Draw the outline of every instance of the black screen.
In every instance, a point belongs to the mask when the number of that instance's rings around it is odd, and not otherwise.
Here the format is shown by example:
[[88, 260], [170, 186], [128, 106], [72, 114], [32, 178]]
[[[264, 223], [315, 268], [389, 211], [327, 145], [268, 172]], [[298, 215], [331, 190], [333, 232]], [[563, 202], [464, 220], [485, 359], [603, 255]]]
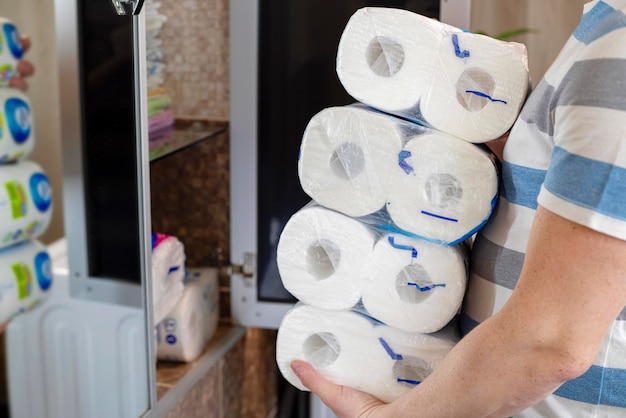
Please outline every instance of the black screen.
[[135, 131], [136, 118], [135, 105], [133, 22], [132, 15], [118, 16], [110, 0], [78, 0], [79, 22], [79, 53], [81, 81], [83, 162], [89, 269], [89, 276], [136, 282], [141, 282], [140, 263], [136, 136]]
[[258, 300], [292, 302], [296, 300], [282, 287], [276, 261], [276, 248], [280, 232], [291, 216], [311, 200], [302, 190], [297, 175], [298, 154], [303, 133], [309, 121], [315, 114], [328, 107], [350, 104], [355, 101], [344, 91], [337, 77], [335, 69], [337, 47], [344, 28], [352, 14], [361, 7], [388, 7], [404, 9], [432, 17], [439, 17], [439, 0], [338, 1], [334, 0], [302, 1], [284, 0], [259, 0], [259, 61], [258, 76], [259, 90], [258, 113], [258, 213]]

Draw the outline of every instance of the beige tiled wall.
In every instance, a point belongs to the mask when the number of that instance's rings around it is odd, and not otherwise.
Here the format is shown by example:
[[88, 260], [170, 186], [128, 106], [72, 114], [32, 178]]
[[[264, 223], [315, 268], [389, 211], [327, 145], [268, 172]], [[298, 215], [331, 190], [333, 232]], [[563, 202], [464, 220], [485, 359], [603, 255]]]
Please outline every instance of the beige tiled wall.
[[169, 1], [162, 0], [160, 12], [168, 17], [161, 34], [163, 42], [164, 58], [167, 66], [165, 84], [173, 100], [173, 110], [177, 117], [219, 120], [226, 120], [228, 116], [229, 97], [228, 34], [228, 18], [229, 4], [228, 0], [191, 0]]

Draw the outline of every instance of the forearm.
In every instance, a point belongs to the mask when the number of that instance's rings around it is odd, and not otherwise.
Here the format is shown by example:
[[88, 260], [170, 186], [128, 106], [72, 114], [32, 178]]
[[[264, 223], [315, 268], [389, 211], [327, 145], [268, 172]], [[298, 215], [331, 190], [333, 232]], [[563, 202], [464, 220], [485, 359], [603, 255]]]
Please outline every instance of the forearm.
[[559, 352], [551, 350], [528, 340], [527, 336], [519, 336], [510, 326], [506, 326], [506, 318], [502, 315], [490, 319], [475, 329], [458, 344], [431, 376], [415, 389], [393, 404], [389, 410], [391, 417], [506, 417], [536, 403], [558, 388], [564, 381], [573, 376], [571, 372], [563, 368], [563, 360]]

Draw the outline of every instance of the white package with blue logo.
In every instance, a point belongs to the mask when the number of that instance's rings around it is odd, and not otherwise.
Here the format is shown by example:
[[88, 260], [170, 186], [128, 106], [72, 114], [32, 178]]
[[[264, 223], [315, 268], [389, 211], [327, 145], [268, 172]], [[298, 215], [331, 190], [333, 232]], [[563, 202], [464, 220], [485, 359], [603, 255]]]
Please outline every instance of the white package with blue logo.
[[27, 96], [19, 90], [11, 88], [0, 88], [0, 164], [13, 163], [25, 159], [31, 152], [35, 145], [34, 125], [31, 105]]
[[217, 268], [189, 268], [186, 274], [183, 296], [178, 302], [175, 308], [157, 325], [157, 359], [167, 361], [190, 362], [198, 357], [217, 330], [219, 319], [219, 291], [218, 272]]
[[24, 54], [24, 50], [19, 33], [15, 25], [7, 19], [0, 17], [0, 85], [7, 85], [12, 77], [17, 74], [17, 64]]
[[0, 323], [5, 323], [16, 315], [31, 309], [49, 296], [52, 283], [52, 274], [51, 259], [44, 246], [37, 241], [33, 240], [17, 244], [11, 247], [0, 250]]
[[20, 163], [0, 167], [0, 248], [6, 247], [19, 242], [38, 237], [44, 233], [50, 223], [53, 207], [52, 191], [48, 178], [39, 165], [30, 161], [25, 161]]

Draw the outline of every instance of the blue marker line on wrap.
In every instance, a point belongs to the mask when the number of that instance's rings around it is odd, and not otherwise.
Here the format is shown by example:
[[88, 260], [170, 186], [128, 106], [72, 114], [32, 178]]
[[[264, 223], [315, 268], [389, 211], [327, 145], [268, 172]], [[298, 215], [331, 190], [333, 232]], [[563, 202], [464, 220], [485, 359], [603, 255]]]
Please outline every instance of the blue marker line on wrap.
[[435, 284], [423, 287], [416, 283], [407, 283], [408, 286], [414, 286], [418, 290], [421, 292], [426, 292], [434, 289], [438, 287], [446, 287], [446, 284]]
[[418, 251], [413, 247], [404, 245], [396, 244], [395, 243], [395, 237], [393, 236], [388, 236], [388, 241], [392, 247], [401, 250], [411, 251], [412, 255], [412, 258], [417, 258], [418, 254]]
[[380, 336], [379, 341], [388, 354], [391, 358], [393, 360], [403, 360], [403, 356], [399, 354], [394, 353], [394, 352], [385, 340], [381, 337]]
[[477, 96], [489, 99], [491, 102], [496, 103], [502, 103], [506, 105], [508, 104], [506, 101], [498, 99], [493, 98], [487, 94], [479, 91], [471, 90], [466, 90], [466, 93], [477, 95]]
[[409, 165], [406, 161], [406, 159], [410, 158], [412, 155], [410, 151], [406, 151], [404, 150], [399, 153], [398, 158], [399, 166], [404, 170], [406, 174], [413, 174], [414, 172], [414, 168]]
[[425, 211], [421, 211], [422, 214], [436, 218], [452, 222], [458, 222], [458, 219], [450, 218], [439, 215], [429, 212]]
[[458, 35], [454, 34], [452, 36], [452, 41], [455, 51], [456, 56], [460, 58], [466, 58], [470, 57], [470, 51], [466, 50], [461, 51], [460, 45], [459, 44]]
[[168, 271], [168, 274], [170, 274], [179, 270], [180, 270], [180, 266], [175, 266], [171, 267]]
[[397, 377], [397, 382], [402, 383], [406, 383], [412, 385], [418, 385], [422, 382], [419, 381], [406, 379], [398, 378]]

